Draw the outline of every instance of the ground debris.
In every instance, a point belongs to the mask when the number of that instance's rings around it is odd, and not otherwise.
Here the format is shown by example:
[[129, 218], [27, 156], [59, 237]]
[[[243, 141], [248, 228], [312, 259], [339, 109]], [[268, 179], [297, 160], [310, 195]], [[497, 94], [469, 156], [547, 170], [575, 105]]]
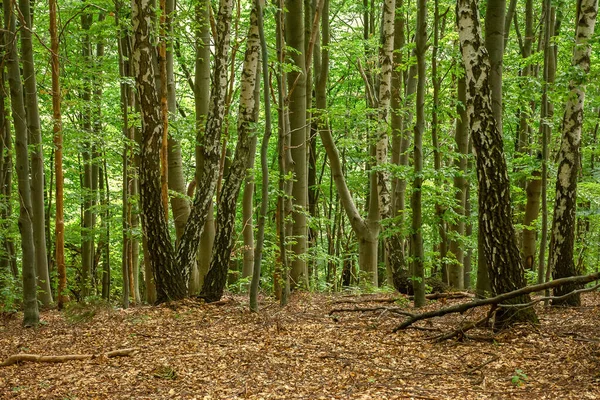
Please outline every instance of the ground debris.
[[[524, 325], [494, 334], [493, 342], [469, 340], [490, 332], [486, 327], [476, 326], [466, 332], [461, 341], [449, 340], [439, 343], [429, 340], [433, 331], [444, 331], [486, 318], [485, 310], [469, 309], [464, 315], [450, 314], [424, 323], [424, 330], [408, 330], [390, 334], [398, 320], [397, 314], [386, 311], [336, 313], [336, 321], [328, 315], [332, 305], [344, 297], [294, 292], [289, 306], [281, 308], [269, 299], [263, 299], [260, 313], [249, 313], [246, 298], [233, 296], [226, 303], [216, 307], [193, 301], [185, 301], [170, 307], [139, 306], [126, 310], [99, 312], [89, 321], [72, 325], [57, 310], [42, 313], [45, 324], [34, 330], [20, 328], [19, 318], [6, 322], [0, 337], [0, 361], [16, 353], [79, 355], [99, 354], [98, 349], [138, 348], [133, 357], [92, 359], [58, 364], [25, 363], [3, 367], [0, 376], [0, 398], [147, 399], [463, 399], [541, 399], [545, 398], [582, 399], [600, 398], [600, 325], [600, 293], [587, 293], [582, 296], [584, 307], [573, 309], [535, 306], [541, 322], [539, 327]], [[385, 301], [369, 303], [365, 297], [355, 296], [363, 308], [379, 308]], [[442, 308], [441, 301], [431, 301], [424, 311]], [[405, 304], [397, 310], [415, 314], [416, 310]], [[446, 303], [457, 304], [465, 299], [446, 299]]]

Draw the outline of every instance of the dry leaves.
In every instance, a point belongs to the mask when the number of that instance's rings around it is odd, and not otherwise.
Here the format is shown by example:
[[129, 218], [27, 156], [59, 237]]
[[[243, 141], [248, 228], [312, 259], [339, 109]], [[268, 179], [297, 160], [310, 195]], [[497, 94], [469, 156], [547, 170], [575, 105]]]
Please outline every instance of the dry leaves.
[[[0, 398], [43, 399], [425, 399], [592, 399], [600, 397], [599, 375], [600, 351], [600, 294], [584, 294], [584, 307], [572, 309], [537, 308], [541, 326], [520, 326], [498, 334], [493, 342], [475, 341], [434, 343], [427, 338], [454, 329], [467, 320], [479, 319], [486, 310], [475, 310], [465, 315], [450, 315], [420, 324], [425, 330], [414, 329], [394, 334], [390, 332], [402, 316], [394, 313], [377, 311], [328, 314], [341, 297], [300, 293], [294, 295], [291, 304], [283, 309], [266, 299], [259, 314], [248, 313], [245, 298], [237, 297], [217, 307], [189, 300], [166, 306], [100, 311], [88, 322], [70, 324], [56, 311], [45, 312], [41, 318], [47, 323], [36, 330], [20, 328], [18, 318], [0, 323], [0, 362], [17, 353], [46, 355], [97, 354], [123, 348], [138, 348], [131, 357], [86, 359], [55, 364], [24, 363], [0, 368]], [[377, 309], [381, 303], [369, 303], [369, 296], [353, 297], [367, 308]], [[478, 329], [469, 332], [473, 337], [490, 336], [489, 331]], [[440, 303], [431, 302], [426, 309], [440, 308]]]

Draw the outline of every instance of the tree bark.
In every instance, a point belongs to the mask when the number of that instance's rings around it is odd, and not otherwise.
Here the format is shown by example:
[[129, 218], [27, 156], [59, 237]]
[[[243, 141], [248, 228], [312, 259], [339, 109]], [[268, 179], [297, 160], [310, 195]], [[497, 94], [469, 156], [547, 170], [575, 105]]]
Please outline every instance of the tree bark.
[[[457, 5], [458, 31], [465, 68], [467, 92], [467, 113], [469, 117], [477, 166], [479, 197], [479, 223], [484, 236], [484, 252], [492, 284], [493, 294], [500, 294], [509, 292], [525, 286], [524, 271], [518, 247], [515, 241], [515, 232], [511, 217], [511, 203], [509, 189], [510, 185], [503, 150], [503, 141], [492, 110], [492, 99], [489, 80], [491, 71], [489, 60], [482, 40], [476, 1], [458, 0]], [[534, 311], [530, 310], [500, 310], [494, 323], [499, 327], [518, 321], [538, 321]], [[529, 303], [529, 295], [513, 299], [515, 303]]]
[[31, 150], [31, 189], [33, 218], [32, 219], [33, 224], [38, 292], [38, 298], [44, 307], [50, 306], [53, 301], [50, 285], [45, 230], [44, 181], [44, 165], [37, 91], [37, 82], [33, 57], [32, 38], [32, 21], [29, 0], [19, 0], [20, 18], [23, 28], [20, 33], [21, 37], [21, 54], [27, 118], [27, 126]]
[[66, 299], [65, 293], [66, 289], [66, 270], [64, 250], [65, 242], [64, 209], [64, 177], [62, 164], [63, 160], [63, 143], [62, 124], [60, 83], [59, 44], [57, 25], [57, 0], [50, 0], [50, 25], [51, 47], [52, 89], [53, 123], [54, 164], [56, 184], [56, 194], [55, 235], [56, 239], [55, 248], [56, 263], [58, 278], [57, 296], [58, 310], [62, 309], [65, 305]]
[[258, 220], [252, 279], [250, 289], [250, 310], [255, 312], [258, 311], [258, 292], [261, 273], [262, 255], [264, 244], [264, 238], [265, 222], [268, 209], [269, 191], [268, 147], [271, 134], [271, 122], [270, 87], [268, 64], [268, 53], [264, 29], [264, 25], [263, 8], [261, 0], [256, 0], [257, 18], [262, 60], [261, 60], [263, 83], [264, 83], [263, 96], [265, 123], [265, 130], [261, 145], [261, 170], [262, 176], [261, 199], [261, 203]]
[[[466, 195], [468, 183], [467, 178], [467, 167], [469, 154], [468, 150], [469, 140], [469, 125], [466, 110], [466, 86], [464, 77], [458, 77], [457, 93], [458, 99], [457, 112], [458, 116], [455, 128], [456, 158], [454, 159], [455, 175], [453, 180], [455, 193], [454, 211], [457, 215], [457, 220], [450, 225], [450, 229], [454, 234], [454, 239], [450, 240], [449, 247], [449, 251], [452, 255], [454, 264], [448, 265], [450, 286], [460, 285], [462, 280], [462, 286], [465, 287], [464, 276], [464, 258], [463, 243], [460, 239], [465, 233], [465, 219], [470, 217], [465, 213], [466, 203]], [[461, 277], [457, 276], [459, 273]]]
[[412, 270], [413, 280], [414, 302], [415, 307], [421, 307], [425, 305], [424, 253], [423, 248], [422, 215], [421, 202], [422, 198], [423, 168], [423, 147], [422, 143], [425, 123], [425, 86], [426, 72], [425, 59], [427, 35], [427, 0], [418, 0], [416, 40], [417, 72], [418, 78], [416, 104], [416, 124], [414, 130], [414, 152], [413, 156], [414, 168], [414, 174], [411, 201], [412, 216], [411, 255], [413, 262]]
[[16, 25], [14, 11], [11, 2], [4, 1], [3, 5], [5, 26], [9, 34], [7, 42], [7, 57], [8, 79], [10, 91], [12, 115], [15, 129], [15, 137], [16, 169], [18, 181], [19, 207], [19, 217], [18, 224], [21, 237], [22, 260], [23, 306], [24, 313], [23, 326], [29, 327], [39, 325], [39, 312], [37, 298], [35, 247], [33, 231], [31, 190], [29, 180], [30, 171], [29, 166], [27, 121], [23, 94], [23, 87], [20, 77], [19, 57], [17, 52], [16, 37]]
[[[196, 161], [195, 182], [200, 182], [204, 168], [203, 142], [209, 106], [210, 88], [210, 19], [209, 15], [210, 1], [202, 1], [197, 3], [195, 12], [197, 27], [195, 32], [196, 38], [195, 83], [194, 92], [196, 119], [196, 144], [195, 153]], [[208, 271], [212, 254], [212, 249], [215, 234], [213, 201], [211, 201], [206, 222], [200, 238], [197, 261], [198, 279], [190, 281], [190, 291], [195, 294], [201, 290], [204, 278]]]
[[[575, 36], [575, 46], [572, 59], [572, 65], [578, 72], [569, 83], [570, 94], [568, 98], [562, 124], [562, 136], [561, 145], [558, 156], [558, 171], [556, 185], [556, 193], [550, 244], [549, 268], [553, 271], [553, 279], [580, 274], [574, 262], [573, 256], [576, 222], [577, 188], [577, 177], [579, 169], [580, 155], [581, 133], [582, 128], [586, 85], [584, 79], [590, 70], [590, 63], [591, 45], [588, 43], [593, 34], [598, 10], [598, 0], [579, 0], [577, 11], [577, 24]], [[564, 299], [553, 301], [554, 305], [566, 305], [579, 306], [581, 302], [579, 294]], [[554, 289], [554, 296], [560, 296], [577, 289], [579, 285], [573, 284]]]
[[257, 77], [260, 44], [257, 20], [257, 11], [254, 5], [250, 15], [250, 29], [246, 40], [247, 46], [241, 80], [240, 102], [238, 116], [238, 139], [234, 158], [227, 174], [218, 202], [217, 224], [215, 241], [213, 247], [213, 255], [208, 273], [205, 279], [200, 297], [209, 302], [219, 301], [221, 297], [226, 284], [229, 261], [235, 238], [234, 234], [237, 199], [239, 192], [250, 162], [250, 158], [255, 155], [250, 152], [252, 139], [255, 134], [255, 126], [257, 115], [255, 108], [259, 106], [256, 101], [255, 88]]
[[173, 247], [169, 235], [161, 193], [161, 178], [160, 155], [164, 128], [158, 105], [159, 101], [156, 90], [153, 56], [154, 48], [150, 40], [150, 32], [152, 32], [152, 16], [155, 12], [149, 0], [134, 0], [132, 16], [134, 37], [133, 66], [136, 82], [142, 120], [142, 138], [140, 176], [140, 192], [143, 222], [150, 256], [150, 263], [152, 267], [157, 290], [157, 302], [163, 302], [174, 299], [182, 299], [187, 293], [187, 281], [178, 269], [175, 260]]
[[306, 210], [308, 203], [307, 158], [307, 148], [306, 91], [306, 70], [304, 48], [305, 44], [304, 25], [304, 13], [303, 0], [285, 0], [285, 7], [287, 11], [285, 15], [285, 37], [286, 45], [296, 50], [289, 55], [298, 70], [290, 71], [287, 75], [287, 84], [289, 91], [287, 100], [288, 104], [290, 125], [291, 150], [293, 165], [290, 166], [294, 174], [294, 183], [292, 188], [293, 206], [293, 222], [292, 233], [293, 239], [290, 277], [292, 287], [299, 286], [308, 289], [308, 271], [305, 256], [307, 245], [307, 229]]

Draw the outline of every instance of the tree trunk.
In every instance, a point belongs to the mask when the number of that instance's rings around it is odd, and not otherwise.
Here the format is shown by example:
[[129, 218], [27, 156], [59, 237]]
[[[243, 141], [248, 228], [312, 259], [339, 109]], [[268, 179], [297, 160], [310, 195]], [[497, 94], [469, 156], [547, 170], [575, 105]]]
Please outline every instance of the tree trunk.
[[56, 241], [55, 245], [56, 253], [55, 252], [58, 278], [57, 296], [58, 310], [62, 309], [65, 305], [66, 299], [65, 293], [66, 289], [66, 270], [64, 250], [65, 242], [64, 209], [64, 177], [62, 164], [63, 162], [63, 144], [60, 85], [59, 43], [57, 27], [57, 0], [50, 0], [50, 31], [51, 41], [52, 95], [53, 117], [53, 143], [55, 148], [54, 155], [54, 164], [56, 180], [56, 198], [55, 233]]
[[16, 26], [12, 3], [5, 1], [3, 5], [5, 26], [9, 34], [7, 52], [8, 79], [10, 91], [12, 113], [15, 130], [15, 139], [16, 167], [18, 182], [19, 206], [19, 219], [18, 224], [21, 237], [23, 294], [23, 306], [24, 314], [23, 325], [27, 327], [39, 325], [39, 312], [37, 300], [35, 245], [33, 232], [32, 213], [32, 201], [29, 177], [28, 136], [22, 83], [20, 77], [19, 57], [17, 52], [16, 37]]
[[[550, 244], [549, 268], [553, 271], [553, 279], [580, 274], [573, 260], [574, 241], [576, 224], [577, 178], [579, 168], [581, 136], [585, 95], [585, 84], [584, 79], [590, 70], [590, 61], [591, 47], [588, 43], [594, 32], [598, 7], [598, 0], [578, 0], [577, 24], [575, 36], [576, 42], [573, 53], [572, 64], [575, 69], [579, 71], [569, 83], [570, 94], [568, 98], [562, 124], [562, 136], [561, 145], [558, 156], [558, 171], [556, 185], [556, 193]], [[579, 306], [581, 302], [579, 293], [564, 299], [552, 301], [554, 305], [566, 305]], [[554, 289], [554, 296], [560, 296], [577, 289], [580, 285], [567, 285]]]
[[142, 138], [140, 175], [140, 192], [143, 223], [147, 240], [149, 253], [157, 290], [157, 302], [163, 302], [174, 299], [182, 299], [187, 293], [186, 280], [177, 267], [175, 262], [174, 251], [169, 235], [161, 193], [161, 176], [160, 157], [163, 135], [163, 123], [158, 105], [159, 101], [156, 90], [153, 56], [154, 48], [150, 40], [150, 32], [152, 32], [152, 16], [155, 11], [147, 1], [141, 0], [136, 0], [133, 4], [132, 18], [134, 29], [133, 69], [136, 82], [142, 120]]
[[[487, 0], [485, 27], [485, 46], [489, 55], [490, 70], [489, 83], [491, 94], [491, 105], [494, 118], [496, 122], [498, 133], [502, 136], [503, 129], [502, 118], [502, 67], [504, 47], [503, 41], [504, 37], [505, 9], [505, 0]], [[485, 233], [479, 225], [478, 232], [478, 276], [483, 278], [477, 280], [477, 293], [482, 296], [488, 293], [492, 290], [484, 247], [485, 247], [484, 240]]]
[[[390, 103], [391, 109], [390, 122], [392, 133], [392, 145], [391, 164], [396, 165], [404, 165], [401, 161], [408, 163], [408, 157], [404, 156], [408, 149], [409, 140], [403, 126], [405, 120], [402, 109], [403, 105], [401, 101], [403, 97], [403, 72], [395, 70], [403, 63], [404, 46], [405, 42], [404, 34], [404, 16], [398, 10], [403, 10], [403, 0], [396, 0], [396, 14], [394, 30], [394, 51], [393, 58], [394, 68], [392, 72], [391, 85], [392, 98]], [[395, 287], [397, 290], [401, 290], [402, 285], [401, 281], [409, 279], [406, 265], [404, 243], [405, 239], [402, 231], [404, 227], [404, 216], [403, 212], [406, 180], [393, 175], [391, 182], [391, 211], [390, 216], [396, 222], [395, 230], [386, 241], [386, 268], [388, 285]]]
[[304, 48], [305, 41], [304, 28], [304, 13], [303, 0], [285, 0], [285, 7], [287, 11], [285, 15], [285, 37], [286, 45], [296, 50], [289, 55], [297, 70], [290, 71], [287, 75], [288, 97], [288, 109], [290, 123], [291, 151], [293, 162], [294, 183], [292, 188], [293, 204], [293, 222], [292, 233], [293, 239], [290, 277], [292, 287], [299, 286], [308, 289], [308, 271], [305, 256], [307, 245], [307, 231], [306, 210], [308, 197], [306, 128], [307, 124], [306, 117], [306, 72]]
[[271, 116], [270, 95], [269, 90], [270, 86], [268, 66], [268, 53], [264, 29], [263, 8], [261, 0], [256, 0], [257, 20], [261, 48], [262, 64], [261, 62], [264, 87], [263, 90], [263, 95], [265, 122], [265, 130], [261, 145], [261, 171], [262, 175], [261, 198], [261, 203], [258, 221], [252, 280], [250, 288], [250, 310], [255, 312], [258, 311], [258, 293], [261, 271], [262, 257], [262, 253], [264, 245], [264, 238], [265, 222], [268, 209], [269, 185], [268, 150], [269, 141], [271, 134]]
[[[210, 88], [210, 45], [209, 13], [210, 1], [197, 2], [195, 13], [197, 22], [196, 37], [195, 82], [194, 93], [196, 117], [196, 146], [195, 150], [196, 162], [195, 180], [200, 183], [204, 167], [203, 143], [209, 106]], [[215, 234], [213, 202], [210, 203], [208, 214], [200, 240], [197, 260], [198, 280], [190, 282], [190, 291], [197, 294], [202, 286], [204, 278], [208, 271], [210, 263]]]
[[32, 40], [32, 19], [30, 13], [30, 0], [19, 0], [20, 21], [24, 28], [20, 31], [21, 39], [21, 54], [27, 118], [27, 126], [31, 149], [31, 189], [33, 218], [32, 216], [35, 247], [35, 262], [37, 275], [38, 297], [43, 306], [49, 306], [53, 301], [50, 285], [45, 232], [44, 180], [44, 168], [42, 142], [37, 92], [37, 83], [33, 57]]
[[[7, 100], [6, 75], [6, 70], [4, 65], [0, 70], [0, 85], [2, 91], [0, 94], [0, 136], [1, 140], [0, 171], [0, 225], [3, 230], [10, 230], [12, 211], [12, 187], [13, 159], [11, 131], [8, 111], [6, 107], [9, 104]], [[14, 241], [10, 235], [5, 235], [1, 240], [0, 274], [4, 282], [4, 278], [9, 279], [9, 276], [18, 277], [18, 273], [14, 248]], [[6, 55], [6, 31], [0, 32], [0, 58], [5, 59]]]
[[[466, 204], [466, 195], [468, 183], [467, 178], [467, 167], [469, 154], [468, 150], [469, 144], [469, 125], [465, 107], [466, 101], [466, 87], [464, 77], [458, 77], [458, 101], [457, 112], [458, 116], [455, 127], [456, 157], [454, 161], [454, 166], [456, 169], [454, 179], [455, 201], [454, 210], [457, 215], [457, 220], [450, 225], [450, 230], [454, 233], [450, 242], [449, 247], [453, 263], [448, 266], [450, 278], [449, 281], [452, 286], [460, 285], [462, 280], [462, 287], [466, 287], [464, 280], [465, 273], [464, 268], [464, 258], [463, 243], [460, 238], [464, 236], [465, 232], [465, 217], [470, 218], [465, 212]], [[461, 277], [456, 276], [460, 273]]]
[[425, 122], [424, 108], [425, 104], [425, 86], [426, 72], [425, 59], [427, 35], [426, 29], [427, 25], [427, 7], [426, 0], [419, 0], [417, 15], [416, 41], [417, 71], [418, 80], [417, 85], [416, 110], [416, 124], [414, 130], [414, 153], [413, 157], [414, 167], [414, 175], [411, 199], [412, 221], [411, 247], [413, 286], [415, 307], [422, 307], [425, 303], [424, 259], [423, 242], [421, 201], [422, 196], [423, 150], [422, 144]]
[[[492, 99], [489, 80], [491, 71], [489, 60], [482, 40], [476, 1], [458, 0], [457, 5], [458, 29], [466, 75], [467, 99], [467, 113], [469, 117], [477, 165], [479, 196], [479, 223], [484, 236], [484, 252], [491, 280], [494, 295], [509, 292], [525, 286], [524, 272], [518, 247], [515, 241], [515, 232], [511, 217], [511, 205], [507, 167], [503, 152], [502, 137], [496, 123], [492, 108]], [[496, 326], [501, 327], [516, 321], [538, 321], [533, 309], [519, 310], [500, 310], [496, 316]], [[529, 295], [514, 298], [514, 303], [529, 303]]]
[[255, 109], [259, 105], [256, 101], [255, 86], [257, 84], [259, 52], [260, 43], [258, 29], [256, 7], [253, 7], [250, 16], [250, 29], [246, 40], [247, 44], [241, 81], [240, 101], [237, 132], [238, 138], [235, 155], [226, 177], [218, 202], [217, 224], [215, 241], [213, 247], [213, 256], [208, 274], [205, 279], [200, 297], [204, 298], [208, 303], [220, 300], [226, 283], [229, 261], [235, 238], [234, 232], [237, 200], [241, 185], [250, 164], [250, 159], [255, 156], [251, 151], [252, 138], [255, 134], [255, 125], [258, 114]]

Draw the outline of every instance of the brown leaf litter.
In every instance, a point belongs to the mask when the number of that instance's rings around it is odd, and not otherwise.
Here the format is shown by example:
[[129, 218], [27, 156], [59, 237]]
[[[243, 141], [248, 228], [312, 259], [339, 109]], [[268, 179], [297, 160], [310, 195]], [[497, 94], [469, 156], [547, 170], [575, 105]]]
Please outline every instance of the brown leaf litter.
[[[259, 314], [249, 313], [245, 297], [233, 297], [217, 306], [189, 300], [156, 307], [140, 306], [126, 310], [103, 308], [87, 321], [71, 324], [57, 310], [42, 313], [43, 325], [36, 329], [21, 329], [18, 317], [0, 322], [0, 362], [17, 353], [51, 356], [82, 354], [94, 355], [135, 348], [136, 352], [124, 357], [93, 357], [51, 364], [24, 362], [0, 368], [0, 399], [17, 399], [593, 399], [600, 398], [600, 293], [584, 294], [582, 307], [573, 309], [536, 307], [540, 320], [540, 326], [521, 325], [497, 334], [482, 328], [472, 329], [460, 342], [455, 339], [437, 343], [430, 338], [455, 329], [467, 321], [475, 321], [485, 315], [486, 309], [471, 310], [463, 315], [450, 315], [416, 324], [415, 328], [394, 334], [390, 331], [406, 316], [384, 310], [381, 304], [382, 295], [349, 297], [295, 293], [289, 306], [281, 308], [270, 299], [263, 300]], [[340, 299], [348, 299], [374, 311], [328, 314], [331, 309], [340, 307]], [[425, 310], [437, 309], [445, 304], [431, 300]], [[445, 305], [468, 301], [464, 299], [449, 299]], [[416, 312], [405, 302], [406, 312]]]

